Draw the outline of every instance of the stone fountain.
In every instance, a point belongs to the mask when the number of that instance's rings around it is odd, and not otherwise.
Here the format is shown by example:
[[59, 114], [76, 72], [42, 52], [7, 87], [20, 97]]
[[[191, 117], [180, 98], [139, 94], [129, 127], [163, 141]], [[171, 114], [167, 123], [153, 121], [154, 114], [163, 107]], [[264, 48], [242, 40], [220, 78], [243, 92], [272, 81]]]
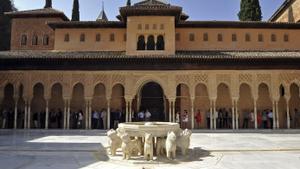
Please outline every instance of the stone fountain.
[[111, 155], [115, 155], [118, 148], [122, 148], [123, 159], [129, 160], [133, 155], [143, 155], [146, 160], [153, 160], [153, 153], [155, 149], [157, 157], [165, 152], [166, 158], [172, 159], [176, 158], [176, 148], [180, 148], [183, 156], [185, 155], [190, 145], [190, 137], [192, 133], [189, 129], [182, 130], [178, 123], [164, 122], [129, 122], [127, 123], [120, 123], [117, 130], [109, 130], [107, 133]]

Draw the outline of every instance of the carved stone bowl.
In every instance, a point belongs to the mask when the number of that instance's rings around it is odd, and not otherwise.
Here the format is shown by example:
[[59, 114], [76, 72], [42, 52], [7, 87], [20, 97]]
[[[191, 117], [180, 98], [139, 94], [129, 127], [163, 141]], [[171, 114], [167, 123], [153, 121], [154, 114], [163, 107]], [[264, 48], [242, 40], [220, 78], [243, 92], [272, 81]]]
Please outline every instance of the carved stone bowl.
[[149, 133], [153, 135], [153, 137], [166, 137], [168, 133], [168, 132], [172, 131], [176, 133], [180, 132], [180, 127], [178, 123], [164, 122], [129, 122], [127, 123], [121, 123], [117, 126], [119, 127], [119, 131], [127, 133], [129, 136], [136, 137], [144, 137], [145, 135], [145, 133]]

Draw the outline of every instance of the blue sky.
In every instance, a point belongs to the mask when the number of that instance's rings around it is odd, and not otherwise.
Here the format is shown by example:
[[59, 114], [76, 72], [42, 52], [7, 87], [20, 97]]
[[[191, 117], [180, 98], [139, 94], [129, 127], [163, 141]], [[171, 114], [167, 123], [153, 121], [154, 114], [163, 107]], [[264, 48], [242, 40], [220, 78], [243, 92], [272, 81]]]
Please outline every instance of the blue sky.
[[[190, 16], [190, 20], [238, 20], [237, 14], [239, 10], [240, 0], [166, 0], [173, 4], [182, 6], [184, 11]], [[126, 0], [84, 0], [80, 0], [80, 12], [81, 20], [86, 20], [91, 21], [96, 19], [101, 9], [102, 3], [104, 1], [105, 6], [105, 10], [108, 16], [109, 20], [116, 20], [115, 16], [118, 14], [118, 9], [126, 4]], [[261, 5], [263, 14], [263, 20], [268, 20], [270, 17], [283, 2], [285, 0], [260, 0]], [[23, 10], [43, 8], [45, 0], [14, 0], [16, 6], [19, 10]], [[53, 8], [63, 11], [70, 19], [72, 8], [73, 0], [53, 0]], [[136, 2], [140, 0], [132, 0], [132, 2]]]

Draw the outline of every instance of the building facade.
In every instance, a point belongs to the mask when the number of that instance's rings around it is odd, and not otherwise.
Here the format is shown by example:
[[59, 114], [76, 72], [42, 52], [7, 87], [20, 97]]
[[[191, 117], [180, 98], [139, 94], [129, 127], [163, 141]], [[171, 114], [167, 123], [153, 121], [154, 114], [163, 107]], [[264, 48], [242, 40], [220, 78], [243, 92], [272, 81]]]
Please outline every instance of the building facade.
[[[213, 129], [267, 128], [282, 129], [299, 128], [300, 95], [299, 91], [300, 81], [300, 23], [285, 23], [277, 16], [269, 22], [204, 21], [190, 21], [181, 7], [154, 0], [146, 0], [130, 6], [121, 7], [118, 21], [108, 21], [103, 10], [96, 21], [71, 21], [61, 12], [51, 8], [7, 13], [12, 19], [11, 51], [0, 53], [0, 100], [2, 112], [10, 112], [1, 117], [2, 127], [19, 128], [58, 128], [67, 129], [76, 128], [76, 112], [83, 112], [83, 128], [92, 129], [93, 111], [104, 111], [108, 113], [103, 118], [103, 128], [111, 128], [116, 118], [115, 112], [123, 112], [120, 120], [129, 122], [136, 120], [136, 113], [147, 108], [152, 114], [152, 121], [176, 121], [177, 111], [181, 118], [185, 110], [188, 114], [188, 128]], [[60, 117], [52, 118], [53, 112], [62, 112]], [[200, 111], [200, 124], [194, 119]], [[286, 12], [276, 12], [283, 17]], [[270, 117], [265, 113], [273, 112]], [[297, 0], [294, 7], [297, 8]]]

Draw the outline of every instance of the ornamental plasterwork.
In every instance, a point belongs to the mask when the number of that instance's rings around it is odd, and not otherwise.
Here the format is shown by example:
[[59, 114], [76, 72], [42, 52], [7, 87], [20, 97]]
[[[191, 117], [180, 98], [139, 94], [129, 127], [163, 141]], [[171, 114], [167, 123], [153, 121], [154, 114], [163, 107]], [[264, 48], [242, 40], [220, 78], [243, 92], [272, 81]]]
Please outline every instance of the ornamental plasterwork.
[[190, 87], [190, 76], [188, 74], [184, 75], [186, 74], [182, 75], [176, 75], [175, 80], [177, 85], [182, 84], [180, 83], [185, 84], [189, 87]]
[[296, 81], [298, 81], [299, 83], [300, 79], [300, 74], [294, 73], [283, 73], [279, 74], [279, 80], [285, 82], [286, 84], [290, 84]]
[[48, 74], [44, 73], [31, 73], [30, 76], [30, 82], [32, 86], [32, 87], [38, 83], [42, 83], [44, 86], [44, 88], [47, 84], [48, 80]]
[[257, 85], [261, 85], [259, 84], [263, 83], [267, 84], [270, 89], [271, 85], [271, 74], [257, 74]]
[[0, 87], [5, 87], [5, 84], [6, 86], [9, 82], [10, 83], [14, 85], [19, 85], [22, 81], [23, 83], [24, 77], [23, 73], [0, 73]]
[[232, 87], [230, 86], [231, 84], [231, 75], [229, 74], [217, 74], [216, 76], [217, 86], [222, 83], [226, 83], [225, 84], [229, 86], [227, 87]]
[[[111, 77], [111, 84], [113, 85], [118, 84], [118, 83], [123, 85], [125, 88], [125, 76], [123, 75], [117, 74], [113, 74]], [[111, 87], [113, 87], [112, 85]]]
[[93, 82], [94, 86], [95, 86], [100, 83], [104, 84], [106, 87], [106, 85], [108, 82], [108, 80], [107, 75], [103, 74], [94, 74], [93, 77]]
[[72, 82], [72, 86], [74, 86], [78, 83], [82, 83], [82, 85], [85, 85], [86, 75], [86, 74], [81, 73], [79, 74], [75, 73], [77, 74], [72, 74], [72, 80], [71, 78]]
[[253, 79], [252, 74], [247, 74], [249, 73], [245, 74], [239, 74], [239, 84], [246, 83], [251, 86], [251, 85], [253, 81]]
[[207, 86], [208, 82], [208, 75], [206, 74], [198, 74], [196, 75], [195, 75], [194, 79], [195, 85], [199, 84], [200, 83], [206, 84]]
[[49, 74], [49, 81], [51, 88], [55, 83], [59, 83], [63, 86], [64, 86], [63, 81], [64, 83], [64, 74], [62, 73], [58, 73], [52, 74], [53, 73]]

